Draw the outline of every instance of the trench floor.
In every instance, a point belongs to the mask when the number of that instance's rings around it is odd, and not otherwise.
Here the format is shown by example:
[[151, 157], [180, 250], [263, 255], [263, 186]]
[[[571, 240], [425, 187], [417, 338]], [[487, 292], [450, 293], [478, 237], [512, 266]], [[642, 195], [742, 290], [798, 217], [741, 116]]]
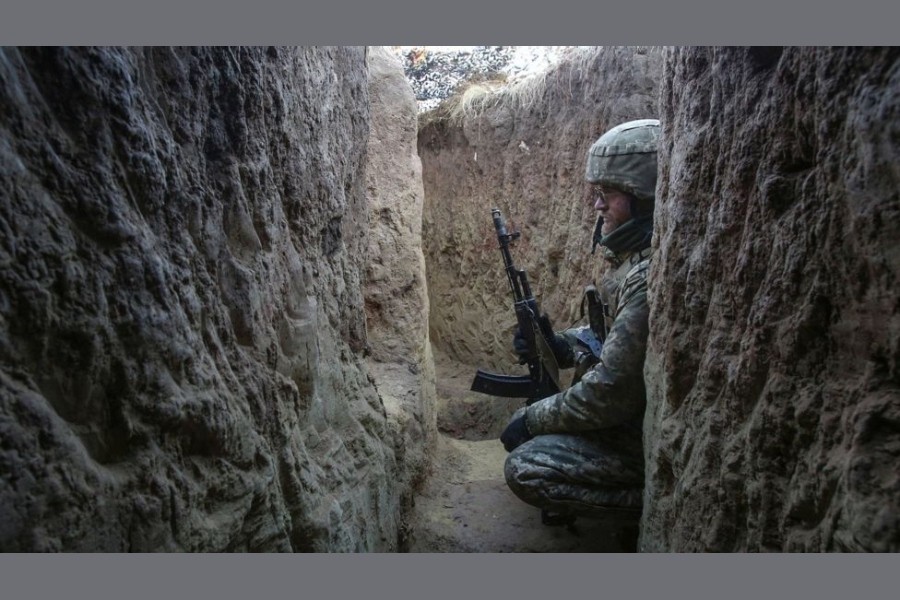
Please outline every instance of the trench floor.
[[[430, 473], [416, 499], [410, 522], [407, 547], [409, 552], [522, 553], [613, 552], [633, 552], [636, 546], [637, 524], [614, 515], [599, 519], [579, 518], [572, 527], [552, 527], [541, 524], [540, 510], [521, 501], [507, 487], [503, 475], [503, 465], [507, 454], [497, 437], [505, 424], [505, 413], [494, 418], [495, 422], [476, 408], [496, 400], [467, 390], [475, 370], [470, 366], [456, 363], [439, 354], [434, 354], [438, 394], [438, 421], [440, 430]], [[466, 421], [479, 414], [476, 431]]]

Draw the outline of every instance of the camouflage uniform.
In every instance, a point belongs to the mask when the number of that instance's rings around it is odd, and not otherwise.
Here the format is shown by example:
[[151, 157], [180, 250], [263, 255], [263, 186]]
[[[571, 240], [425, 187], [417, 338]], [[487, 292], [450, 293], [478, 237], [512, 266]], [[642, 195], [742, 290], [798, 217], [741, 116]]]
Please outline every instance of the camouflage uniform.
[[[626, 122], [608, 131], [590, 147], [584, 179], [590, 184], [599, 184], [631, 194], [631, 220], [603, 237], [600, 216], [594, 234], [594, 246], [603, 245], [614, 266], [599, 286], [607, 333], [598, 362], [568, 389], [518, 410], [506, 431], [524, 431], [526, 441], [511, 450], [505, 464], [505, 477], [510, 488], [523, 501], [559, 515], [602, 513], [613, 509], [638, 511], [641, 507], [644, 478], [642, 440], [642, 427], [646, 398], [643, 370], [648, 332], [647, 280], [650, 261], [650, 243], [657, 168], [656, 153], [660, 121], [650, 119]], [[574, 329], [561, 334], [573, 349], [576, 341]], [[573, 352], [559, 358], [561, 367], [572, 367]]]
[[[521, 445], [510, 453], [505, 464], [505, 477], [512, 491], [525, 502], [554, 512], [581, 514], [616, 509], [637, 509], [641, 508], [643, 480], [642, 425], [645, 403], [645, 389], [642, 375], [648, 331], [647, 276], [650, 260], [650, 249], [615, 257], [622, 263], [605, 277], [598, 291], [606, 307], [608, 334], [598, 363], [582, 377], [581, 381], [563, 392], [534, 403], [526, 408], [528, 430], [535, 438]], [[574, 343], [573, 331], [567, 331], [564, 336]]]

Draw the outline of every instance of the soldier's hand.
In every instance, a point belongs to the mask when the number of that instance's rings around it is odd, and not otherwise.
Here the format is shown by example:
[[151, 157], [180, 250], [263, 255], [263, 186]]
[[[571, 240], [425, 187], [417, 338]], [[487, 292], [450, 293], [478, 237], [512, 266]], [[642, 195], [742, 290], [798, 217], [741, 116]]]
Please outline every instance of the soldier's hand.
[[527, 360], [529, 352], [528, 344], [522, 332], [520, 327], [516, 327], [513, 339], [513, 347], [515, 352], [519, 358], [519, 364], [524, 364]]
[[522, 444], [533, 438], [528, 429], [526, 417], [527, 416], [526, 407], [522, 407], [513, 414], [506, 428], [501, 435], [500, 439], [506, 451], [510, 452]]
[[549, 318], [546, 314], [542, 314], [537, 320], [539, 328], [552, 352], [558, 365], [568, 367], [573, 363], [574, 357], [574, 353], [572, 348], [564, 336], [554, 332], [552, 324]]

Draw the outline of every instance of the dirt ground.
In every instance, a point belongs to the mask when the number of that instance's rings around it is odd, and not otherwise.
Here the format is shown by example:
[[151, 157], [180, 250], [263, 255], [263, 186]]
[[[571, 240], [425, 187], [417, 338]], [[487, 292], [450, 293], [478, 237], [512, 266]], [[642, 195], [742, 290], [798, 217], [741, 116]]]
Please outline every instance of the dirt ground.
[[416, 500], [409, 528], [407, 551], [416, 553], [437, 552], [537, 553], [576, 552], [633, 552], [636, 544], [638, 522], [614, 516], [602, 519], [579, 518], [572, 528], [542, 525], [540, 510], [519, 500], [508, 488], [503, 477], [503, 464], [507, 454], [498, 439], [508, 415], [522, 402], [501, 400], [468, 391], [475, 369], [454, 362], [436, 352], [435, 363], [438, 392], [438, 420], [440, 433], [430, 475]]

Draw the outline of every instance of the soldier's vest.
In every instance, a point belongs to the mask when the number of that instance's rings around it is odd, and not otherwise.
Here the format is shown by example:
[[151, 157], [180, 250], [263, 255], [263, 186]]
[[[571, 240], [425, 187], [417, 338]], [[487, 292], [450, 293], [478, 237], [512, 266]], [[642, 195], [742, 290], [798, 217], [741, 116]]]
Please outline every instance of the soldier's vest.
[[[616, 268], [604, 275], [598, 287], [598, 293], [602, 306], [602, 324], [592, 322], [591, 326], [599, 338], [605, 340], [606, 334], [610, 329], [615, 318], [620, 300], [625, 290], [623, 288], [624, 282], [635, 274], [641, 273], [642, 279], [646, 279], [649, 267], [650, 247], [638, 252], [632, 253], [624, 258]], [[598, 327], [602, 327], [602, 331], [597, 331]]]
[[572, 385], [578, 382], [585, 373], [598, 362], [602, 346], [613, 324], [621, 299], [625, 292], [624, 286], [626, 281], [635, 274], [641, 274], [637, 281], [642, 281], [646, 279], [649, 266], [651, 249], [647, 248], [639, 252], [631, 253], [620, 259], [614, 255], [608, 255], [617, 265], [613, 270], [606, 273], [599, 284], [599, 288], [592, 285], [586, 288], [583, 296], [581, 313], [584, 318], [586, 308], [590, 328], [597, 340], [588, 340], [589, 335], [577, 333], [576, 337], [589, 351], [576, 352], [575, 369]]

